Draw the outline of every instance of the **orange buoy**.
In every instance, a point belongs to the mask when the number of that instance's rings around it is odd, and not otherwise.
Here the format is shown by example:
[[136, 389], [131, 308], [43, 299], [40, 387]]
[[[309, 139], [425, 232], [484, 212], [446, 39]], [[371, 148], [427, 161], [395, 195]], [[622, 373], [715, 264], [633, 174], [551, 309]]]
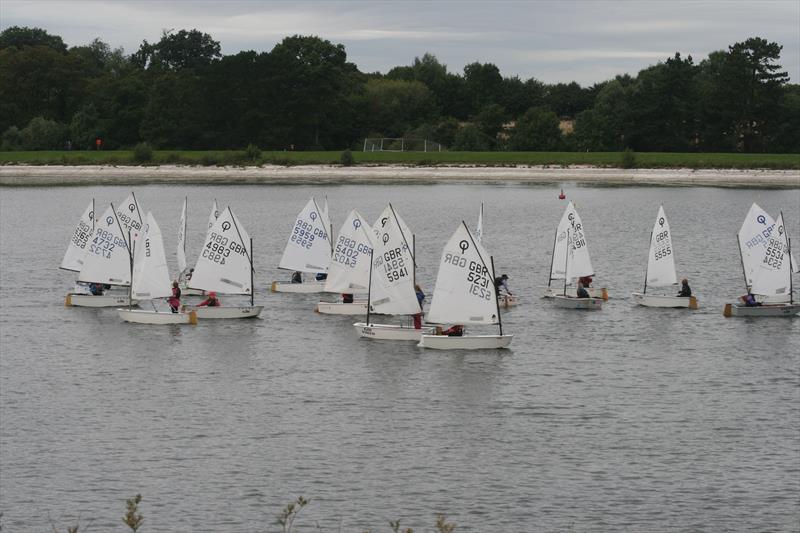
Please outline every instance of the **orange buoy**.
[[558, 197], [561, 200], [565, 199], [566, 197], [563, 191], [563, 189], [561, 189], [561, 191]]

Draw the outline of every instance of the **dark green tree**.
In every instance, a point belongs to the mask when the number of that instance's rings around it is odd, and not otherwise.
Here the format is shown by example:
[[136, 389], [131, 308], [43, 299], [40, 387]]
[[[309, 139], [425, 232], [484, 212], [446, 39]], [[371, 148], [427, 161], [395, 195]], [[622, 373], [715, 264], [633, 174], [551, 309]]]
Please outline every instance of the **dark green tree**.
[[144, 41], [137, 52], [130, 59], [141, 68], [176, 71], [186, 69], [196, 69], [210, 65], [212, 62], [221, 58], [220, 43], [214, 40], [211, 36], [196, 29], [190, 30], [181, 30], [176, 33], [165, 31], [159, 41], [153, 44]]
[[36, 27], [32, 28], [26, 27], [12, 26], [0, 32], [0, 50], [11, 47], [20, 49], [24, 47], [37, 46], [43, 46], [51, 49], [57, 52], [64, 53], [67, 51], [67, 47], [60, 36], [51, 35], [46, 30]]
[[523, 116], [518, 119], [512, 131], [509, 143], [509, 149], [513, 151], [555, 151], [562, 147], [561, 131], [559, 127], [559, 119], [555, 113], [548, 108], [542, 106], [529, 109]]

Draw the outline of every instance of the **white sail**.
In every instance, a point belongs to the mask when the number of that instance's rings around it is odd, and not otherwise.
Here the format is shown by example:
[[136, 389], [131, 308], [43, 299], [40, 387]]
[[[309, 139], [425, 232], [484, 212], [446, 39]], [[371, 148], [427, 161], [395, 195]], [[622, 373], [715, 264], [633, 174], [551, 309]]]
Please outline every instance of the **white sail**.
[[209, 216], [207, 230], [210, 231], [220, 214], [218, 205], [216, 199], [214, 199], [211, 212]]
[[252, 294], [251, 273], [252, 264], [249, 235], [228, 206], [218, 217], [208, 234], [197, 262], [189, 284], [189, 288], [213, 291], [229, 294]]
[[311, 273], [327, 272], [331, 259], [331, 243], [329, 237], [329, 222], [325, 221], [315, 201], [312, 197], [297, 217], [278, 268]]
[[390, 204], [387, 217], [381, 219], [380, 234], [375, 243], [375, 250], [373, 254], [373, 260], [371, 294], [371, 305], [373, 310], [378, 313], [389, 314], [415, 314], [420, 312], [420, 307], [416, 295], [414, 285], [414, 262], [411, 252], [410, 233], [401, 232], [400, 218]]
[[462, 222], [445, 246], [442, 256], [428, 316], [428, 320], [434, 323], [465, 324], [498, 324], [498, 315], [494, 281], [494, 273], [491, 268], [489, 256], [483, 247], [473, 239], [466, 225]]
[[[776, 226], [774, 219], [758, 205], [753, 203], [747, 214], [738, 234], [738, 239], [741, 252], [741, 258], [748, 288], [752, 286], [754, 279], [754, 272], [761, 262], [770, 237]], [[792, 263], [796, 272], [800, 272], [800, 267], [792, 257]]]
[[176, 252], [179, 272], [184, 272], [187, 267], [187, 263], [185, 250], [185, 246], [187, 223], [187, 208], [188, 198], [185, 198], [183, 204], [178, 231], [178, 240]]
[[382, 228], [389, 220], [393, 215], [396, 220], [402, 233], [405, 237], [408, 244], [412, 246], [412, 239], [413, 233], [399, 214], [398, 215], [390, 203], [384, 210], [373, 225], [373, 231], [379, 243], [382, 238]]
[[767, 240], [766, 246], [760, 260], [754, 269], [752, 286], [750, 292], [757, 295], [770, 296], [790, 296], [791, 286], [791, 269], [789, 255], [789, 244], [782, 213], [776, 222], [775, 227]]
[[140, 207], [134, 193], [130, 193], [123, 202], [118, 205], [116, 211], [117, 218], [122, 228], [122, 233], [127, 242], [129, 234], [132, 240], [136, 239], [141, 231], [143, 226], [143, 218]]
[[594, 274], [590, 258], [586, 239], [582, 222], [571, 200], [565, 210], [559, 223], [554, 247], [550, 279], [564, 279], [565, 273], [567, 248], [564, 244], [569, 228], [570, 246], [574, 253], [570, 258], [570, 267], [572, 275], [567, 278], [589, 276]]
[[82, 215], [76, 226], [71, 239], [60, 266], [60, 268], [79, 272], [83, 265], [83, 258], [86, 253], [87, 245], [91, 240], [95, 225], [94, 200], [92, 200]]
[[171, 287], [169, 273], [161, 231], [152, 214], [148, 212], [144, 226], [144, 230], [134, 242], [133, 250], [134, 254], [133, 271], [131, 287], [131, 295], [133, 299], [142, 300], [166, 297], [171, 295]]
[[475, 238], [478, 242], [482, 242], [483, 232], [483, 203], [481, 203], [478, 219], [477, 227], [475, 233]]
[[126, 241], [121, 224], [116, 215], [113, 203], [96, 222], [94, 232], [83, 259], [83, 266], [78, 277], [78, 281], [102, 283], [116, 285], [130, 285], [130, 258]]
[[323, 207], [321, 210], [321, 215], [326, 228], [328, 232], [329, 240], [332, 244], [333, 240], [333, 230], [329, 212], [328, 200], [326, 195]]
[[675, 269], [674, 254], [674, 250], [672, 245], [669, 224], [662, 206], [660, 206], [658, 213], [652, 232], [648, 258], [647, 277], [647, 287], [651, 286], [656, 287], [673, 285], [677, 284], [677, 278]]
[[364, 219], [356, 210], [352, 210], [340, 229], [330, 264], [324, 290], [329, 292], [350, 293], [356, 290], [364, 291], [368, 289], [370, 254], [373, 246], [370, 228], [364, 224]]

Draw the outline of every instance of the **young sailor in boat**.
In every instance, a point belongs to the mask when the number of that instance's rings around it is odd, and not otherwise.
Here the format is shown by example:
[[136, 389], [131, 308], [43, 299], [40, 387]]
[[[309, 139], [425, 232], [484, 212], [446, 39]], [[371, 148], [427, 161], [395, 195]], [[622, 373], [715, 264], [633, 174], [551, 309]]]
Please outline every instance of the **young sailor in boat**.
[[506, 274], [502, 274], [500, 277], [496, 277], [494, 281], [495, 285], [496, 291], [499, 294], [502, 287], [508, 295], [512, 295], [512, 294], [508, 287], [507, 280], [509, 279]]
[[459, 337], [463, 336], [464, 330], [463, 325], [454, 325], [442, 332], [442, 335], [451, 336], [457, 336]]
[[104, 293], [105, 287], [103, 284], [99, 283], [90, 283], [89, 288], [90, 293], [94, 296], [102, 296]]
[[207, 299], [197, 305], [200, 306], [216, 307], [222, 305], [217, 297], [216, 292], [210, 291], [208, 295]]
[[747, 292], [749, 293], [739, 298], [746, 307], [754, 307], [762, 305], [761, 302], [756, 301], [755, 297], [751, 293]]
[[353, 303], [353, 294], [349, 293], [343, 293], [342, 296], [342, 303]]
[[580, 283], [586, 288], [591, 287], [593, 280], [591, 276], [584, 276], [579, 278], [579, 283]]
[[181, 292], [178, 281], [173, 281], [172, 286], [172, 294], [167, 300], [170, 307], [172, 313], [177, 313], [181, 305], [180, 300]]
[[294, 284], [298, 284], [302, 283], [302, 273], [299, 271], [294, 271], [291, 278], [291, 283]]
[[680, 297], [690, 297], [692, 296], [692, 292], [690, 287], [688, 283], [688, 279], [684, 278], [681, 282], [681, 288], [677, 296]]
[[418, 284], [415, 284], [414, 288], [415, 288], [416, 297], [418, 301], [420, 308], [420, 312], [413, 315], [414, 327], [416, 329], [421, 329], [422, 325], [422, 319], [423, 315], [422, 310], [424, 301], [426, 296]]
[[580, 280], [577, 285], [577, 287], [576, 294], [577, 298], [590, 298], [590, 296], [588, 292], [584, 287], [583, 283]]
[[320, 272], [315, 275], [315, 280], [318, 281], [325, 281], [327, 278], [327, 273]]

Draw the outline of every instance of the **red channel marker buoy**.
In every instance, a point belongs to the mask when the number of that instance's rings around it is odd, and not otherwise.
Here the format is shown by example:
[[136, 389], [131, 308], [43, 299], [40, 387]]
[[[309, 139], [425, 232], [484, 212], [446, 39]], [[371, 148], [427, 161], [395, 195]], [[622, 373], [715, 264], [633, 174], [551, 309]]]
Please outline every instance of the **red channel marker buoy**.
[[561, 191], [558, 197], [560, 200], [564, 200], [566, 197], [563, 191], [563, 189], [561, 189]]

